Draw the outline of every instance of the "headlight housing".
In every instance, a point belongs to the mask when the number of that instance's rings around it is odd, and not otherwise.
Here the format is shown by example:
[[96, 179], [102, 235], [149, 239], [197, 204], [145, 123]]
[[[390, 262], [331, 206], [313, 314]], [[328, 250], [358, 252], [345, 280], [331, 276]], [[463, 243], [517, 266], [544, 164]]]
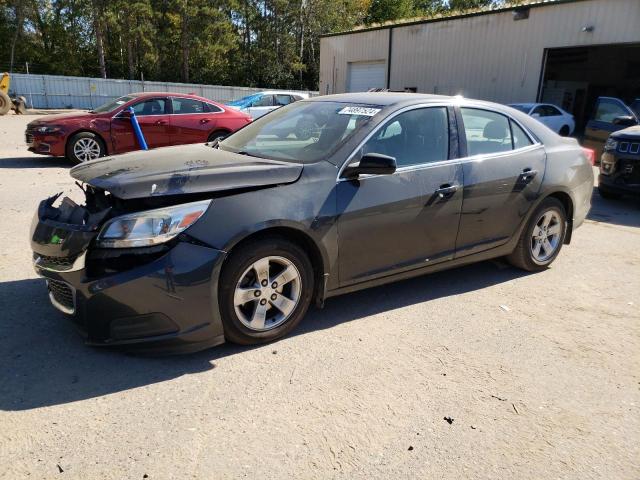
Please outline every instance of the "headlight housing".
[[38, 133], [47, 134], [56, 133], [61, 131], [62, 127], [60, 126], [52, 125], [49, 125], [45, 126], [37, 127], [36, 130]]
[[164, 243], [172, 239], [192, 225], [205, 213], [212, 200], [201, 201], [124, 215], [112, 219], [103, 226], [96, 240], [98, 248], [125, 248], [150, 246]]
[[611, 137], [609, 137], [606, 142], [605, 145], [605, 150], [616, 150], [618, 145], [618, 141], [615, 139]]

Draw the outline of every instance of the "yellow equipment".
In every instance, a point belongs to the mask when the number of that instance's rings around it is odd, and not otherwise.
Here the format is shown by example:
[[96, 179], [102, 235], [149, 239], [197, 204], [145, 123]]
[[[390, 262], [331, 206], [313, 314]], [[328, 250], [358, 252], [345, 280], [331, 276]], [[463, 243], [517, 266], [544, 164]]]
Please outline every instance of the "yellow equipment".
[[4, 115], [13, 109], [18, 114], [22, 114], [26, 113], [26, 99], [21, 96], [13, 99], [9, 96], [10, 74], [5, 72], [0, 79], [0, 115]]

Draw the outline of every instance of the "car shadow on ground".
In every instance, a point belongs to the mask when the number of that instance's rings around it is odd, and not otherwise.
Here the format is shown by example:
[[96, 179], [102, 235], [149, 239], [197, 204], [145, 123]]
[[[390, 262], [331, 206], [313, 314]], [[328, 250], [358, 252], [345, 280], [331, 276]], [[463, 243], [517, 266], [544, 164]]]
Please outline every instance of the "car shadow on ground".
[[592, 199], [592, 207], [586, 219], [597, 222], [625, 226], [636, 227], [640, 227], [640, 200], [630, 197], [623, 197], [619, 199], [613, 200], [604, 199], [598, 192], [597, 188], [594, 188]]
[[[190, 355], [162, 357], [145, 357], [126, 354], [120, 351], [86, 347], [70, 322], [50, 306], [46, 296], [46, 287], [40, 278], [0, 283], [0, 304], [4, 307], [0, 322], [0, 411], [20, 411], [89, 399], [213, 369], [217, 359], [232, 355], [241, 355], [254, 348], [274, 348], [271, 346], [243, 347], [227, 344]], [[421, 277], [334, 298], [328, 300], [324, 309], [311, 309], [307, 316], [292, 335], [302, 335], [366, 317], [374, 314], [453, 295], [481, 289], [521, 277], [527, 274], [498, 261], [482, 263]]]
[[0, 158], [0, 169], [18, 169], [41, 168], [70, 168], [74, 166], [74, 163], [63, 157], [53, 157], [43, 156], [41, 157], [22, 157]]

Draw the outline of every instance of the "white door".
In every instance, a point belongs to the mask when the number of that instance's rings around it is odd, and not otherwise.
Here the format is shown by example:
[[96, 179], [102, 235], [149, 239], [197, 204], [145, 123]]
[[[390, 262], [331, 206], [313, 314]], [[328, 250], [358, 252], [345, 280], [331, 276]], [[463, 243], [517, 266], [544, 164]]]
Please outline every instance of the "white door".
[[348, 66], [347, 92], [363, 92], [373, 88], [386, 88], [386, 61], [376, 61], [374, 62], [350, 62]]

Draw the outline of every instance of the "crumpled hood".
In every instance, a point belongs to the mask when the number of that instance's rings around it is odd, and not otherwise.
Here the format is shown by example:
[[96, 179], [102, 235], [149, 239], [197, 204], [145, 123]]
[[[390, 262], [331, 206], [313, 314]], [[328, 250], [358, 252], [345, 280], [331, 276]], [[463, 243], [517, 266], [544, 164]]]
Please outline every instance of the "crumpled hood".
[[161, 148], [153, 150], [132, 152], [112, 157], [107, 157], [84, 163], [73, 168], [70, 173], [73, 178], [90, 185], [107, 191], [121, 199], [143, 198], [148, 197], [212, 192], [243, 188], [265, 186], [295, 182], [299, 178], [303, 168], [302, 164], [263, 159], [222, 151], [203, 144], [193, 144]]

